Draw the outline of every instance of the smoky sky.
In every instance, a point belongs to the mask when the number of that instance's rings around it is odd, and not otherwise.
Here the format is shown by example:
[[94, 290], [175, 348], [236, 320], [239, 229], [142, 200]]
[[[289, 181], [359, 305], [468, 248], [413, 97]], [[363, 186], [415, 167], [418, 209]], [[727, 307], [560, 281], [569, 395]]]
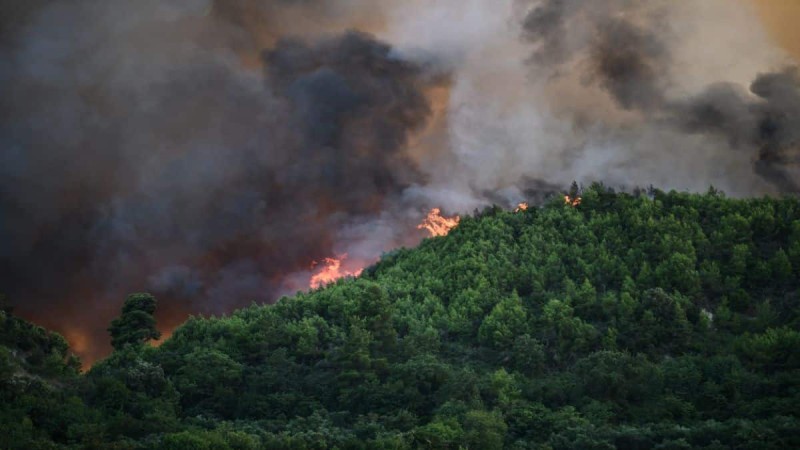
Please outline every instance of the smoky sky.
[[280, 295], [307, 288], [313, 262], [347, 253], [353, 264], [367, 265], [393, 246], [413, 244], [424, 236], [414, 225], [429, 207], [442, 207], [447, 213], [466, 212], [490, 203], [536, 202], [572, 182], [602, 181], [613, 186], [657, 185], [666, 188], [700, 190], [712, 183], [738, 196], [797, 192], [799, 92], [797, 74], [746, 12], [738, 12], [726, 2], [527, 0], [438, 0], [315, 0], [55, 1], [3, 2], [0, 23], [0, 292], [6, 293], [20, 315], [62, 332], [89, 362], [109, 351], [106, 329], [128, 292], [151, 291], [159, 300], [157, 317], [166, 332], [192, 314], [223, 314], [254, 302], [272, 302]]
[[[671, 42], [677, 39], [667, 27], [667, 10], [657, 2], [645, 3], [622, 0], [605, 0], [594, 2], [583, 2], [571, 0], [548, 0], [533, 6], [522, 21], [523, 37], [534, 46], [528, 63], [537, 70], [550, 71], [551, 76], [558, 77], [566, 64], [578, 62], [572, 69], [583, 73], [583, 83], [601, 88], [621, 109], [638, 113], [647, 125], [681, 133], [717, 136], [728, 143], [730, 152], [744, 152], [750, 155], [754, 172], [773, 185], [780, 192], [800, 193], [800, 185], [791, 170], [800, 160], [800, 80], [796, 66], [780, 67], [757, 74], [749, 86], [734, 83], [714, 81], [691, 95], [670, 97], [667, 92], [672, 81], [668, 70], [676, 64], [670, 51]], [[586, 40], [570, 46], [564, 44], [571, 29], [581, 23], [588, 31]]]
[[74, 327], [86, 330], [96, 342], [105, 342], [104, 330], [126, 291], [151, 290], [161, 301], [159, 309], [164, 321], [190, 313], [218, 314], [249, 303], [274, 300], [283, 275], [306, 268], [315, 260], [332, 255], [334, 233], [344, 225], [376, 216], [412, 182], [422, 182], [424, 178], [404, 152], [408, 135], [424, 125], [430, 110], [423, 90], [440, 82], [441, 74], [393, 55], [391, 47], [366, 33], [349, 31], [323, 37], [280, 39], [259, 55], [264, 64], [260, 70], [243, 70], [236, 45], [237, 32], [228, 22], [211, 17], [201, 2], [145, 2], [132, 8], [128, 2], [55, 2], [31, 14], [4, 48], [3, 85], [0, 172], [0, 285], [22, 313], [57, 328]]

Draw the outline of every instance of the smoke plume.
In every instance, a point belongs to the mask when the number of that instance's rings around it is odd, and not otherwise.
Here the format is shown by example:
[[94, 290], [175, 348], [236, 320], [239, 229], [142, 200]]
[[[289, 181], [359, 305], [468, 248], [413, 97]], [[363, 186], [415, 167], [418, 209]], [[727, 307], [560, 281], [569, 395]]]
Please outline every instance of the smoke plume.
[[[621, 0], [608, 0], [590, 3], [565, 0], [550, 0], [533, 7], [523, 21], [524, 33], [528, 41], [535, 45], [531, 62], [537, 69], [564, 70], [565, 65], [572, 63], [570, 73], [584, 71], [584, 83], [604, 91], [621, 110], [636, 112], [641, 126], [654, 127], [665, 133], [707, 137], [709, 146], [719, 145], [715, 139], [722, 139], [729, 152], [742, 152], [751, 158], [753, 171], [780, 192], [797, 192], [800, 188], [785, 165], [798, 162], [798, 132], [800, 121], [800, 80], [794, 67], [759, 73], [749, 87], [726, 81], [715, 81], [689, 95], [677, 95], [668, 88], [681, 82], [673, 77], [684, 75], [674, 70], [677, 63], [671, 52], [675, 42], [681, 39], [677, 31], [669, 28], [672, 13], [667, 3], [650, 2], [645, 5]], [[568, 31], [576, 22], [587, 21], [589, 29], [586, 39], [568, 43]], [[670, 151], [654, 144], [651, 151]]]
[[705, 190], [711, 183], [735, 196], [798, 192], [800, 80], [790, 57], [774, 43], [747, 3], [712, 0], [694, 2], [609, 0], [474, 0], [406, 1], [337, 0], [37, 1], [3, 4], [0, 19], [0, 81], [5, 88], [0, 103], [0, 291], [7, 293], [21, 315], [63, 332], [88, 362], [109, 351], [105, 329], [128, 292], [147, 290], [159, 297], [159, 322], [166, 332], [191, 314], [218, 314], [308, 287], [314, 264], [345, 253], [341, 273], [354, 273], [394, 246], [415, 244], [426, 234], [415, 228], [430, 207], [441, 207], [447, 215], [494, 203], [511, 206], [523, 201], [535, 202], [575, 180], [624, 187], [653, 184], [668, 189]]

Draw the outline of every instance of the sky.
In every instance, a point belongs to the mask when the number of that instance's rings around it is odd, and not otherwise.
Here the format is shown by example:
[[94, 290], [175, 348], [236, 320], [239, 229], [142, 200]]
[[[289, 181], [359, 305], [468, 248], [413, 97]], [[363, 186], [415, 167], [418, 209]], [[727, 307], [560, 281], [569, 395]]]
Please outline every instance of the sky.
[[253, 303], [269, 303], [310, 286], [330, 258], [338, 259], [342, 273], [355, 273], [395, 247], [416, 245], [427, 234], [416, 227], [432, 207], [447, 215], [464, 214], [492, 203], [511, 208], [523, 200], [534, 204], [576, 182], [598, 182], [621, 189], [652, 185], [666, 190], [705, 191], [711, 184], [734, 197], [795, 194], [800, 190], [800, 78], [798, 74], [800, 3], [789, 0], [634, 1], [630, 0], [218, 0], [62, 1], [3, 2], [0, 32], [0, 116], [0, 286], [19, 315], [63, 333], [87, 365], [110, 351], [106, 329], [129, 292], [148, 291], [159, 299], [157, 318], [166, 335], [190, 315], [220, 315]]
[[800, 61], [800, 29], [797, 25], [800, 15], [800, 2], [792, 0], [750, 0], [754, 6], [759, 19], [770, 35], [776, 42], [780, 46], [785, 50], [793, 57], [795, 61]]

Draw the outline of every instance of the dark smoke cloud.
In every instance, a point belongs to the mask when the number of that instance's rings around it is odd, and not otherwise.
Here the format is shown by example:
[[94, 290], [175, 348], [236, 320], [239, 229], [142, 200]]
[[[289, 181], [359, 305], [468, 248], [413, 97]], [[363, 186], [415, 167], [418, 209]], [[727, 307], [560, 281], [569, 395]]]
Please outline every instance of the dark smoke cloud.
[[[303, 178], [313, 180], [308, 186], [316, 191], [308, 194], [344, 198], [345, 204], [355, 205], [358, 211], [374, 211], [382, 207], [381, 200], [386, 194], [399, 192], [412, 181], [419, 181], [419, 174], [405, 151], [405, 146], [410, 133], [423, 126], [431, 111], [423, 91], [435, 82], [437, 77], [427, 74], [422, 67], [395, 57], [388, 45], [380, 43], [363, 33], [349, 32], [337, 39], [322, 41], [312, 46], [296, 40], [283, 40], [265, 54], [268, 82], [290, 105], [290, 123], [298, 132], [297, 152], [291, 153], [289, 166], [278, 175], [279, 180]], [[294, 186], [302, 190], [302, 184]]]
[[[546, 0], [532, 8], [522, 21], [523, 36], [535, 46], [531, 60], [540, 70], [546, 68], [557, 74], [560, 66], [576, 56], [583, 57], [582, 68], [586, 73], [585, 81], [595, 83], [607, 90], [623, 108], [651, 108], [661, 103], [662, 89], [660, 75], [664, 73], [670, 58], [666, 43], [662, 42], [664, 31], [657, 26], [662, 14], [658, 11], [645, 10], [644, 4], [623, 0], [603, 0], [595, 2], [587, 2], [572, 0]], [[570, 42], [570, 32], [579, 27], [586, 35], [584, 41]]]
[[617, 19], [604, 24], [598, 31], [599, 39], [592, 51], [592, 62], [595, 66], [595, 74], [600, 85], [609, 91], [622, 107], [627, 109], [634, 108], [648, 109], [657, 106], [662, 101], [657, 74], [664, 70], [666, 51], [661, 43], [653, 36], [633, 24]]
[[[331, 255], [341, 226], [375, 219], [410, 183], [424, 180], [405, 152], [407, 138], [426, 123], [430, 110], [423, 91], [441, 80], [430, 68], [397, 57], [390, 46], [365, 33], [351, 32], [307, 39], [281, 39], [263, 53], [262, 68], [249, 69], [243, 59], [247, 30], [214, 12], [221, 2], [99, 2], [56, 2], [26, 13], [15, 35], [6, 40], [0, 58], [0, 76], [6, 93], [0, 101], [0, 288], [16, 303], [19, 313], [61, 330], [80, 328], [96, 344], [85, 354], [90, 360], [107, 349], [105, 329], [128, 291], [149, 290], [159, 297], [162, 324], [173, 325], [190, 313], [220, 314], [253, 301], [271, 301], [280, 292], [283, 275], [310, 267], [311, 262]], [[273, 2], [270, 12], [287, 2]]]
[[724, 84], [712, 86], [698, 96], [675, 106], [675, 121], [691, 132], [718, 134], [728, 139], [732, 147], [737, 149], [756, 150], [754, 168], [758, 174], [769, 180], [784, 192], [800, 192], [800, 183], [782, 169], [786, 165], [797, 165], [800, 161], [800, 78], [795, 67], [778, 72], [760, 74], [750, 86], [749, 93], [735, 85]]

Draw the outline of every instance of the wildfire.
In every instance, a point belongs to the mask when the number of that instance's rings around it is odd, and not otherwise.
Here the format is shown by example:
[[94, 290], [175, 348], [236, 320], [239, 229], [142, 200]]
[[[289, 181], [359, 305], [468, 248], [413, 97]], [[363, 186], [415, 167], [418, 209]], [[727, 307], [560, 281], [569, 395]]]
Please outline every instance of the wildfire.
[[432, 237], [447, 235], [451, 229], [457, 226], [461, 218], [457, 215], [450, 217], [442, 216], [440, 208], [433, 208], [427, 215], [425, 219], [417, 227], [417, 229], [426, 229]]
[[573, 198], [568, 195], [564, 195], [565, 204], [575, 207], [581, 204], [581, 197], [577, 196]]
[[[310, 278], [310, 288], [315, 289], [333, 282], [340, 278], [350, 276], [355, 277], [361, 274], [364, 268], [360, 268], [352, 272], [342, 268], [342, 262], [347, 258], [347, 254], [343, 254], [337, 257], [330, 257], [323, 260], [324, 266]], [[312, 264], [312, 268], [320, 264], [316, 261]]]
[[[70, 346], [70, 350], [76, 354], [85, 354], [88, 352], [90, 344], [90, 337], [78, 328], [68, 328], [61, 331], [61, 333], [67, 340]], [[82, 362], [86, 365], [86, 360]], [[88, 365], [92, 365], [90, 361]]]
[[527, 210], [529, 206], [527, 202], [520, 202], [514, 211], [515, 212], [519, 212]]

